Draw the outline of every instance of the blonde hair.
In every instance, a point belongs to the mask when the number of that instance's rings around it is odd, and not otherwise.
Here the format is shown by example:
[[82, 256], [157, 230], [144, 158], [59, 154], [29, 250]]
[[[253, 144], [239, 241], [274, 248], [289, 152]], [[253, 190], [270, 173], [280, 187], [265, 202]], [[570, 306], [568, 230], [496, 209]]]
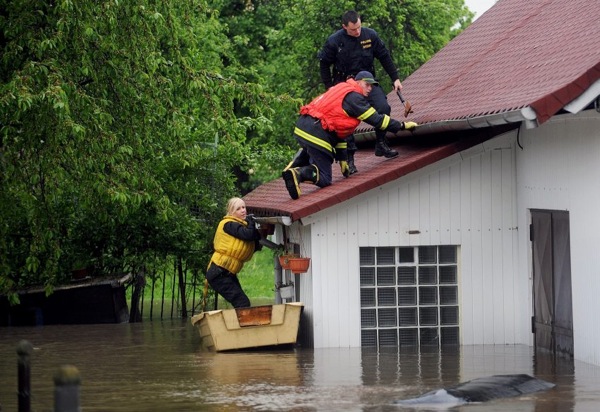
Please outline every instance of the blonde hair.
[[226, 214], [231, 216], [233, 214], [240, 204], [244, 204], [244, 202], [241, 198], [237, 197], [230, 198], [227, 204]]

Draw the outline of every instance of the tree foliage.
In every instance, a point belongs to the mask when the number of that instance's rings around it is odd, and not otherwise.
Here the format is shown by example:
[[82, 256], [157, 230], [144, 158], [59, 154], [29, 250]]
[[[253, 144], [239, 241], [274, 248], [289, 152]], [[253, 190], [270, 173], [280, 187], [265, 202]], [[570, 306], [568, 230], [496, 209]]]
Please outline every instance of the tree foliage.
[[[232, 168], [247, 157], [245, 146], [248, 131], [268, 128], [269, 103], [274, 100], [258, 83], [240, 82], [236, 67], [223, 64], [234, 59], [217, 14], [201, 1], [168, 2], [156, 1], [50, 2], [32, 0], [3, 3], [0, 9], [2, 44], [0, 108], [0, 191], [1, 213], [0, 246], [2, 290], [39, 282], [50, 289], [63, 279], [77, 261], [92, 262], [110, 273], [132, 270], [168, 254], [191, 257], [206, 249], [214, 220], [222, 215], [224, 200], [235, 192]], [[241, 109], [248, 114], [242, 117], [235, 114]]]
[[0, 11], [0, 293], [12, 293], [20, 287], [35, 284], [45, 285], [49, 294], [54, 286], [64, 281], [74, 266], [93, 263], [103, 273], [134, 271], [175, 255], [187, 260], [189, 267], [202, 269], [210, 250], [214, 226], [222, 214], [226, 200], [276, 176], [296, 145], [290, 136], [299, 105], [322, 92], [316, 54], [328, 35], [339, 28], [342, 12], [354, 8], [362, 13], [364, 24], [377, 30], [391, 50], [403, 78], [412, 72], [470, 22], [472, 15], [461, 0], [348, 1], [344, 0], [184, 0], [176, 2], [157, 0], [78, 2], [70, 0], [1, 0]]

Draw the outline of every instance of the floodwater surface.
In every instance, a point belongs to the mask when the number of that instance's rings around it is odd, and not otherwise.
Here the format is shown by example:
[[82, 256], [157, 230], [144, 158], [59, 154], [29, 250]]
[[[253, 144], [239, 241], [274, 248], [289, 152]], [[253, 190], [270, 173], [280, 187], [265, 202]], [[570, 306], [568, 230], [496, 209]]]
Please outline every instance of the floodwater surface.
[[81, 376], [81, 405], [83, 411], [330, 411], [424, 411], [433, 409], [399, 406], [393, 401], [414, 398], [430, 391], [486, 376], [502, 374], [528, 374], [555, 384], [554, 388], [541, 392], [482, 403], [457, 406], [438, 406], [432, 410], [467, 411], [600, 411], [600, 367], [580, 362], [567, 361], [537, 354], [529, 346], [465, 346], [450, 350], [428, 349], [415, 350], [342, 348], [330, 349], [291, 348], [286, 350], [216, 353], [201, 351], [198, 333], [188, 320], [146, 322], [138, 324], [18, 327], [0, 328], [0, 411], [17, 411], [17, 346], [21, 340], [28, 340], [34, 348], [31, 358], [32, 411], [53, 411], [54, 393], [53, 376], [62, 365], [77, 366]]

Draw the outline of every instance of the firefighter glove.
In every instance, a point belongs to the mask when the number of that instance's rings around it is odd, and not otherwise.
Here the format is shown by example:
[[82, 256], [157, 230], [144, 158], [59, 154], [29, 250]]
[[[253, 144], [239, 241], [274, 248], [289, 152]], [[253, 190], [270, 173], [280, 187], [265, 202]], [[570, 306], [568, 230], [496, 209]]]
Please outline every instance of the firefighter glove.
[[344, 177], [349, 177], [350, 173], [350, 171], [349, 166], [347, 161], [340, 161], [340, 166], [341, 172]]
[[418, 125], [416, 122], [407, 121], [409, 122], [403, 122], [403, 130], [411, 130], [411, 131], [415, 129]]

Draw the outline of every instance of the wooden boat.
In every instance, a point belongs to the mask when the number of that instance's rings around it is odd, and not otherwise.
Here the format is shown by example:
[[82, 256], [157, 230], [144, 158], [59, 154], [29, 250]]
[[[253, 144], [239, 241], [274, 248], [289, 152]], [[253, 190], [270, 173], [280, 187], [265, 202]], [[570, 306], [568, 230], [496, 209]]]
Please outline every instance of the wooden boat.
[[243, 349], [294, 344], [297, 338], [300, 316], [304, 304], [297, 302], [269, 305], [235, 309], [218, 310], [203, 312], [192, 317], [191, 322], [199, 329], [202, 347], [215, 352]]

